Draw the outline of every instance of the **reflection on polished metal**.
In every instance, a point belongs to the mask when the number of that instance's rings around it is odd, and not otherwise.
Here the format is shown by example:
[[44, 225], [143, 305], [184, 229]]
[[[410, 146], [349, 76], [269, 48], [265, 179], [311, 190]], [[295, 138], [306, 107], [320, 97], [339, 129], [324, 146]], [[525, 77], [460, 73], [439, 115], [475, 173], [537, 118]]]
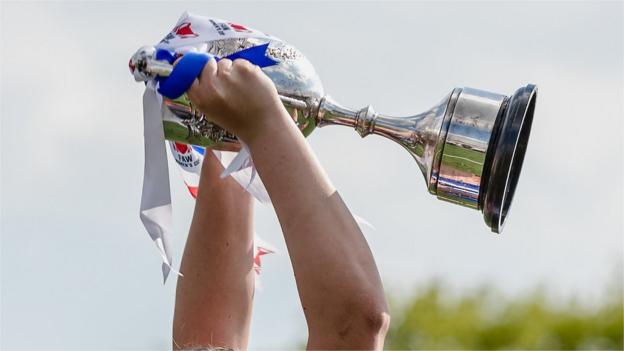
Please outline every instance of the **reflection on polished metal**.
[[[281, 63], [262, 69], [275, 84], [285, 107], [306, 137], [318, 126], [339, 125], [353, 127], [362, 137], [375, 134], [391, 139], [407, 150], [417, 163], [425, 178], [429, 192], [443, 200], [482, 211], [487, 225], [497, 234], [501, 231], [518, 182], [531, 127], [537, 90], [533, 84], [518, 89], [511, 97], [470, 88], [456, 88], [431, 109], [423, 113], [403, 118], [386, 116], [376, 113], [371, 106], [356, 110], [345, 108], [325, 94], [320, 80], [310, 62], [294, 47], [279, 41], [270, 41], [267, 55]], [[236, 137], [205, 119], [203, 114], [195, 109], [184, 94], [176, 100], [164, 100], [172, 113], [164, 115], [165, 137], [170, 140], [228, 150], [236, 150], [240, 148]], [[130, 65], [136, 80], [152, 79], [155, 75], [166, 76], [172, 71], [169, 63], [154, 60], [154, 48], [144, 46], [131, 58]], [[207, 52], [221, 57], [266, 42], [253, 38], [217, 40], [209, 43]]]

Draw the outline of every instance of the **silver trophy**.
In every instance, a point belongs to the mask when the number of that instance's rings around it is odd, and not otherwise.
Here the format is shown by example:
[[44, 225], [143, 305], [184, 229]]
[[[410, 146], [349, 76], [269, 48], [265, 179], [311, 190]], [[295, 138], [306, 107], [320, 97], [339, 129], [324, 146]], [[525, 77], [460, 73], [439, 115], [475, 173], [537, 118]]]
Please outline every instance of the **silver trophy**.
[[[297, 49], [283, 42], [275, 40], [270, 42], [266, 54], [280, 64], [262, 69], [275, 83], [282, 102], [305, 136], [309, 135], [317, 126], [340, 125], [352, 127], [363, 137], [372, 134], [381, 135], [401, 145], [413, 156], [424, 176], [429, 192], [440, 199], [482, 211], [486, 223], [494, 233], [500, 233], [508, 213], [520, 174], [530, 132], [536, 100], [536, 86], [530, 84], [519, 89], [510, 96], [469, 88], [455, 88], [435, 106], [427, 111], [410, 117], [390, 117], [375, 112], [371, 106], [356, 110], [343, 107], [325, 94], [321, 82], [312, 65]], [[224, 150], [238, 151], [241, 147], [235, 136], [204, 118], [185, 95], [175, 100], [165, 99], [164, 103], [173, 113], [165, 115], [163, 122], [165, 139]], [[155, 59], [155, 48], [146, 46], [139, 49], [130, 60], [130, 69], [137, 81], [146, 81], [157, 76], [169, 76], [173, 65]], [[232, 38], [207, 42], [207, 52], [218, 57], [224, 57], [248, 48], [267, 43], [267, 39], [253, 38]]]

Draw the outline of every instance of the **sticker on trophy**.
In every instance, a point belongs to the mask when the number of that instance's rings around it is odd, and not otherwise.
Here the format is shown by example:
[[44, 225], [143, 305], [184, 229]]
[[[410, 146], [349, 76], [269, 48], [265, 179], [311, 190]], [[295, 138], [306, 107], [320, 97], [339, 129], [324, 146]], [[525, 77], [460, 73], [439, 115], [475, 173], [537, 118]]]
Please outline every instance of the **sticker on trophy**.
[[177, 142], [170, 143], [171, 149], [174, 159], [178, 165], [187, 171], [192, 172], [198, 172], [201, 166], [202, 159], [200, 154], [190, 145]]

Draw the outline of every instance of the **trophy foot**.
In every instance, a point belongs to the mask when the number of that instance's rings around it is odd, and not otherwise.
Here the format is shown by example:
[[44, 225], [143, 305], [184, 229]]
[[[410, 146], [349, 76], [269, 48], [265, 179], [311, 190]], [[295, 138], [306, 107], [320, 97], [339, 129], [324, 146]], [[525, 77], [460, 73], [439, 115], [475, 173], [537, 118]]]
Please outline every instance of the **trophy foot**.
[[494, 233], [499, 233], [502, 229], [516, 189], [526, 151], [532, 123], [537, 93], [537, 87], [530, 84], [517, 90], [507, 103], [506, 107], [501, 110], [501, 114], [495, 123], [484, 165], [481, 200], [479, 205], [482, 209], [485, 221]]

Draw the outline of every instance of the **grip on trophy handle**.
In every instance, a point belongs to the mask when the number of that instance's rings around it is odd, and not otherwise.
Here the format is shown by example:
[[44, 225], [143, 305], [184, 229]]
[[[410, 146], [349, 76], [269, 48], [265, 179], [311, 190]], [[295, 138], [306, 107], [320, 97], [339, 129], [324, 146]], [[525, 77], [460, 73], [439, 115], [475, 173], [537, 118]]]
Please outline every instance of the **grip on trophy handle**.
[[160, 78], [158, 91], [164, 96], [171, 99], [179, 98], [182, 95], [190, 88], [195, 80], [199, 75], [206, 64], [212, 57], [210, 55], [199, 53], [191, 52], [182, 56], [181, 58], [173, 68], [169, 76]]

